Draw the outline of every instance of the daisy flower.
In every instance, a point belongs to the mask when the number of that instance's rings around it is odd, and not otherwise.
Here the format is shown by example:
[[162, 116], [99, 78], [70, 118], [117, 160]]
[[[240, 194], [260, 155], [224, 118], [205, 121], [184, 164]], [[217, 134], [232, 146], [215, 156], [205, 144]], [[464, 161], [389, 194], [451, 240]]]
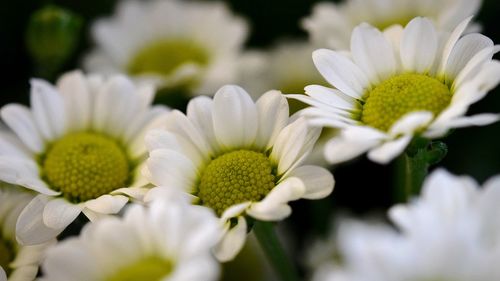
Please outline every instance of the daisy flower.
[[279, 221], [290, 215], [291, 209], [287, 202], [302, 198], [316, 199], [325, 197], [331, 193], [334, 183], [333, 176], [324, 168], [301, 164], [310, 152], [320, 133], [320, 128], [309, 128], [303, 118], [290, 122], [287, 102], [279, 91], [268, 91], [255, 104], [246, 91], [239, 87], [229, 85], [221, 88], [215, 95], [214, 99], [203, 97], [195, 98], [188, 104], [187, 115], [174, 110], [167, 119], [164, 130], [152, 130], [145, 138], [150, 152], [145, 173], [157, 188], [151, 190], [149, 195], [170, 188], [177, 188], [194, 197], [194, 202], [213, 209], [220, 218], [225, 230], [224, 238], [215, 250], [217, 257], [223, 261], [231, 260], [238, 252], [244, 243], [247, 231], [246, 216], [265, 221]]
[[313, 106], [302, 111], [312, 125], [340, 128], [340, 135], [330, 140], [325, 149], [325, 157], [331, 163], [337, 163], [351, 159], [368, 151], [368, 157], [373, 161], [380, 163], [387, 163], [402, 152], [415, 135], [430, 139], [444, 136], [450, 129], [476, 125], [486, 125], [498, 120], [498, 114], [481, 114], [469, 117], [465, 115], [470, 105], [483, 98], [500, 81], [500, 63], [491, 59], [497, 48], [488, 37], [475, 33], [460, 37], [469, 20], [464, 21], [451, 33], [438, 33], [430, 20], [423, 18], [415, 18], [404, 28], [397, 26], [383, 32], [367, 24], [362, 24], [355, 29], [352, 35], [351, 53], [347, 54], [325, 49], [316, 50], [313, 54], [313, 61], [321, 74], [335, 89], [314, 85], [305, 88], [307, 96], [297, 95], [290, 96]]
[[147, 181], [138, 173], [147, 153], [143, 141], [145, 130], [168, 111], [164, 107], [150, 107], [155, 90], [151, 87], [137, 87], [129, 80], [121, 75], [105, 79], [99, 76], [84, 76], [79, 72], [72, 72], [62, 76], [55, 87], [40, 79], [31, 79], [31, 108], [18, 104], [9, 104], [3, 107], [0, 112], [2, 119], [19, 138], [0, 133], [0, 180], [28, 188], [40, 194], [27, 205], [17, 223], [17, 234], [20, 241], [27, 244], [34, 244], [44, 242], [56, 236], [82, 212], [91, 220], [106, 214], [115, 214], [126, 204], [130, 197], [139, 198], [144, 194]]
[[48, 251], [42, 266], [43, 276], [40, 281], [64, 281], [68, 280], [81, 281], [110, 280], [115, 281], [121, 280], [178, 281], [218, 280], [219, 266], [211, 253], [211, 249], [217, 242], [220, 237], [221, 231], [217, 219], [211, 211], [203, 207], [190, 205], [183, 201], [167, 201], [157, 200], [147, 208], [143, 206], [134, 204], [127, 209], [123, 218], [113, 217], [107, 217], [95, 223], [86, 225], [79, 237], [67, 239]]
[[[432, 20], [435, 25], [440, 29], [450, 31], [454, 29], [457, 25], [468, 17], [477, 13], [481, 5], [482, 0], [421, 0], [417, 1], [409, 0], [345, 0], [339, 4], [325, 2], [319, 3], [314, 6], [312, 15], [306, 18], [302, 22], [303, 28], [308, 31], [312, 41], [319, 46], [342, 50], [349, 49], [351, 33], [356, 26], [365, 22], [382, 30], [394, 25], [400, 25], [404, 26], [412, 19], [418, 16], [426, 17]], [[475, 24], [468, 31], [479, 30], [479, 25]]]
[[34, 246], [22, 246], [16, 240], [15, 230], [17, 218], [25, 206], [33, 199], [34, 195], [14, 186], [9, 185], [5, 183], [0, 183], [0, 281], [33, 281], [37, 275], [39, 265], [42, 259], [44, 251], [56, 241], [50, 241], [46, 243]]
[[381, 223], [371, 224], [354, 221], [345, 221], [340, 224], [337, 239], [337, 243], [341, 258], [341, 264], [330, 259], [330, 263], [323, 263], [316, 271], [314, 281], [344, 280], [349, 281], [390, 281], [413, 280], [446, 280], [467, 281], [472, 280], [483, 281], [500, 280], [500, 270], [497, 265], [500, 260], [500, 227], [498, 203], [500, 199], [500, 176], [493, 177], [481, 187], [470, 177], [452, 175], [443, 170], [437, 170], [427, 178], [421, 195], [410, 203], [390, 208], [389, 215], [397, 230], [392, 227]]
[[166, 89], [174, 90], [179, 89], [186, 90], [192, 94], [211, 94], [222, 85], [236, 80], [237, 58], [247, 35], [247, 25], [244, 20], [232, 14], [225, 4], [216, 2], [201, 2], [174, 0], [154, 0], [150, 1], [121, 1], [114, 16], [99, 20], [93, 25], [92, 35], [97, 44], [96, 49], [84, 59], [84, 64], [87, 71], [102, 73], [124, 73], [142, 80], [146, 80]]

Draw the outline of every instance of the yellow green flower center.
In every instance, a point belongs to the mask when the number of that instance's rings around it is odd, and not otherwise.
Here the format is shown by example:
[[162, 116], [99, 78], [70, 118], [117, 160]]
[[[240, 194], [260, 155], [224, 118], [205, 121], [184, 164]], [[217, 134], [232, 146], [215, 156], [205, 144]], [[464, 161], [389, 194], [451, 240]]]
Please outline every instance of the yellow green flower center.
[[377, 86], [368, 93], [361, 115], [361, 121], [368, 125], [387, 132], [395, 122], [408, 113], [418, 111], [431, 111], [435, 116], [448, 106], [451, 100], [452, 95], [448, 87], [440, 81], [434, 78], [421, 74], [401, 74], [388, 79]]
[[118, 271], [112, 275], [104, 279], [103, 281], [138, 281], [136, 280], [158, 281], [162, 280], [172, 272], [173, 266], [171, 262], [163, 258], [154, 256], [142, 259], [132, 264], [122, 268]]
[[69, 200], [79, 202], [97, 198], [114, 190], [125, 186], [129, 180], [130, 174], [130, 166], [128, 160], [127, 155], [121, 146], [113, 140], [105, 136], [93, 133], [74, 133], [65, 136], [53, 144], [46, 153], [42, 163], [43, 167], [43, 175], [49, 183], [52, 189], [62, 192], [63, 196]]
[[[13, 246], [11, 242], [5, 239], [0, 236], [0, 265], [7, 274], [8, 277], [11, 271], [10, 264], [14, 259], [15, 255], [15, 252]], [[0, 228], [0, 232], [1, 234], [1, 230]]]
[[275, 185], [276, 177], [273, 167], [268, 157], [262, 153], [246, 150], [239, 150], [227, 153], [213, 160], [205, 169], [202, 174], [199, 186], [199, 197], [204, 205], [212, 208], [219, 216], [229, 207], [233, 205], [249, 201], [258, 201], [265, 197]]
[[195, 42], [188, 40], [176, 39], [178, 40], [164, 40], [153, 43], [139, 50], [135, 56], [130, 61], [127, 67], [129, 73], [135, 75], [149, 73], [158, 74], [167, 76], [172, 74], [177, 68], [187, 63], [194, 63], [200, 65], [206, 65], [209, 60], [209, 54]]
[[372, 23], [373, 25], [374, 26], [380, 30], [383, 30], [393, 25], [397, 24], [403, 26], [403, 27], [407, 25], [415, 16], [407, 16], [401, 15], [401, 16], [394, 18], [385, 18], [382, 20]]

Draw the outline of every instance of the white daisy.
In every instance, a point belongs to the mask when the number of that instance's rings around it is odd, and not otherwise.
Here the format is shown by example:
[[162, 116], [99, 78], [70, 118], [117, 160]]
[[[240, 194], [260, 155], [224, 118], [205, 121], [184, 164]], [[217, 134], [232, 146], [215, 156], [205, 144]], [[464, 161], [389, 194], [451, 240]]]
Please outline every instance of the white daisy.
[[153, 81], [156, 85], [171, 89], [184, 89], [193, 94], [211, 94], [221, 86], [236, 79], [237, 58], [247, 35], [247, 24], [243, 19], [235, 16], [223, 3], [213, 2], [201, 2], [174, 0], [153, 0], [149, 1], [121, 1], [114, 16], [97, 21], [92, 28], [92, 34], [98, 46], [85, 60], [84, 65], [88, 71], [104, 73], [126, 73], [142, 80]]
[[17, 187], [0, 182], [0, 281], [33, 281], [38, 273], [38, 268], [43, 256], [44, 250], [56, 241], [50, 241], [46, 243], [34, 246], [22, 246], [16, 241], [15, 228], [18, 217], [25, 206], [34, 198], [34, 194], [25, 191]]
[[35, 79], [31, 80], [31, 109], [19, 104], [8, 104], [1, 109], [1, 117], [19, 139], [4, 133], [0, 133], [0, 180], [36, 191], [39, 195], [28, 205], [20, 216], [17, 226], [17, 234], [20, 241], [29, 244], [41, 243], [55, 237], [82, 212], [91, 220], [105, 214], [115, 214], [127, 203], [129, 196], [139, 198], [145, 193], [145, 188], [140, 188], [148, 182], [140, 175], [139, 171], [147, 153], [143, 141], [145, 130], [168, 111], [163, 107], [150, 107], [155, 90], [151, 87], [137, 87], [129, 80], [122, 76], [116, 76], [106, 80], [98, 76], [85, 77], [79, 72], [72, 72], [62, 76], [55, 87], [43, 80]]
[[217, 257], [224, 261], [231, 259], [239, 251], [245, 240], [247, 230], [246, 215], [262, 221], [277, 221], [285, 218], [292, 212], [288, 202], [302, 198], [313, 199], [323, 198], [331, 193], [334, 183], [333, 176], [325, 169], [315, 166], [301, 165], [310, 152], [321, 130], [317, 128], [309, 128], [303, 117], [290, 124], [287, 101], [279, 91], [268, 91], [254, 104], [247, 92], [237, 86], [224, 86], [215, 95], [213, 100], [207, 97], [197, 97], [188, 104], [187, 116], [178, 111], [172, 111], [166, 123], [166, 130], [153, 130], [145, 137], [150, 153], [146, 171], [152, 183], [160, 187], [150, 191], [152, 197], [156, 197], [153, 193], [170, 188], [177, 188], [192, 195], [197, 203], [214, 209], [225, 227], [225, 236], [216, 250]]
[[481, 187], [470, 177], [452, 175], [443, 170], [437, 170], [426, 180], [421, 196], [410, 203], [393, 207], [389, 213], [392, 221], [398, 229], [382, 224], [374, 225], [350, 221], [340, 225], [337, 241], [342, 259], [341, 265], [332, 260], [317, 269], [314, 281], [338, 280], [361, 281], [396, 281], [407, 280], [416, 281], [439, 280], [468, 281], [485, 281], [500, 280], [500, 269], [497, 265], [500, 261], [500, 211], [497, 204], [500, 199], [500, 175], [488, 181]]
[[381, 163], [387, 163], [402, 152], [415, 135], [430, 139], [444, 136], [450, 129], [468, 126], [489, 124], [498, 120], [498, 114], [481, 114], [469, 117], [465, 115], [470, 105], [483, 98], [500, 81], [500, 62], [491, 58], [498, 49], [488, 37], [475, 33], [460, 37], [468, 22], [464, 21], [451, 33], [437, 33], [430, 20], [423, 18], [415, 18], [404, 28], [397, 26], [382, 32], [366, 24], [359, 25], [353, 32], [351, 54], [346, 54], [324, 49], [313, 52], [313, 60], [319, 71], [330, 84], [338, 89], [333, 89], [316, 85], [306, 86], [306, 95], [297, 95], [290, 96], [313, 106], [302, 111], [312, 125], [341, 128], [340, 136], [331, 140], [326, 146], [325, 156], [330, 163], [338, 163], [355, 157], [369, 151], [368, 156], [371, 160]]
[[[344, 0], [344, 2], [337, 4], [325, 2], [319, 3], [314, 6], [312, 15], [302, 21], [303, 28], [307, 30], [313, 42], [319, 46], [336, 49], [348, 49], [350, 44], [351, 33], [356, 26], [364, 22], [368, 23], [382, 30], [394, 25], [400, 25], [404, 26], [413, 18], [419, 16], [426, 17], [432, 20], [439, 29], [450, 31], [454, 29], [460, 22], [477, 13], [481, 5], [482, 0], [420, 0], [416, 1], [412, 0]], [[468, 30], [478, 30], [480, 26], [476, 25]]]
[[219, 266], [211, 253], [211, 248], [219, 241], [222, 230], [217, 219], [211, 210], [198, 206], [192, 206], [183, 201], [169, 201], [157, 200], [147, 208], [139, 205], [133, 205], [128, 208], [123, 218], [113, 217], [108, 217], [95, 223], [86, 225], [79, 237], [65, 240], [48, 251], [42, 266], [43, 276], [39, 281], [96, 281], [100, 280], [119, 281], [125, 280], [172, 281], [180, 281], [217, 280], [219, 273]]

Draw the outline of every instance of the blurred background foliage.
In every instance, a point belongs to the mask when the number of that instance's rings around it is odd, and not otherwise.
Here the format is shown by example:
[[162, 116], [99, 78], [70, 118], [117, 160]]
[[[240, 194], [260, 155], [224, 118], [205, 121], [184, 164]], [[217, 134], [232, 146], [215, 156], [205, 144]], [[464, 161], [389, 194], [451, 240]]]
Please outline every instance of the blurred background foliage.
[[[75, 51], [66, 61], [62, 68], [68, 70], [78, 68], [82, 56], [92, 45], [89, 34], [90, 23], [97, 17], [111, 15], [116, 3], [112, 0], [61, 0], [49, 2], [33, 0], [31, 1], [8, 1], [0, 11], [0, 56], [3, 66], [0, 100], [0, 106], [12, 102], [28, 103], [29, 91], [29, 79], [36, 74], [35, 64], [28, 54], [25, 38], [28, 22], [35, 11], [48, 4], [53, 4], [65, 8], [81, 17], [81, 29]], [[337, 182], [333, 194], [326, 199], [314, 202], [306, 200], [293, 203], [294, 213], [285, 223], [292, 229], [298, 247], [312, 235], [323, 232], [327, 227], [332, 211], [343, 210], [349, 213], [362, 214], [369, 212], [381, 212], [394, 203], [392, 191], [394, 164], [384, 166], [372, 163], [363, 157], [332, 169]], [[228, 0], [226, 1], [235, 12], [247, 18], [251, 26], [251, 34], [246, 46], [253, 48], [265, 48], [284, 38], [300, 38], [307, 40], [306, 33], [300, 29], [299, 20], [310, 13], [312, 6], [319, 1], [307, 0]], [[457, 174], [469, 174], [481, 182], [500, 171], [500, 123], [485, 127], [458, 129], [445, 140], [449, 148], [448, 156], [439, 165]], [[483, 26], [483, 33], [500, 44], [500, 0], [485, 0], [477, 19]], [[471, 112], [500, 112], [500, 88], [498, 88], [471, 108]], [[39, 48], [47, 48], [42, 42]]]

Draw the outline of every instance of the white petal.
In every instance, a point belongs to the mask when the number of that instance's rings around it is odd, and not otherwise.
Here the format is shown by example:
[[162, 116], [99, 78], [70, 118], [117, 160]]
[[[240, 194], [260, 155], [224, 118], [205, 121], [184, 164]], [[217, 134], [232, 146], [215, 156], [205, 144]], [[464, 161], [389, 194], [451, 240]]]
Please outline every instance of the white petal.
[[231, 218], [236, 217], [242, 214], [248, 207], [252, 203], [248, 202], [244, 202], [230, 207], [224, 211], [220, 219], [225, 221]]
[[486, 62], [490, 61], [493, 55], [497, 51], [495, 47], [486, 47], [474, 55], [460, 72], [453, 83], [452, 89], [459, 89], [473, 77], [477, 75], [482, 66], [483, 67]]
[[367, 24], [361, 24], [353, 30], [351, 41], [351, 49], [353, 60], [365, 73], [370, 81], [377, 83], [384, 80], [395, 73], [397, 65], [393, 48], [390, 42], [388, 42], [379, 30]]
[[43, 223], [48, 227], [54, 229], [64, 229], [76, 219], [82, 210], [82, 206], [73, 204], [64, 199], [60, 198], [56, 198], [47, 202], [43, 211]]
[[62, 97], [53, 86], [44, 80], [36, 79], [31, 79], [31, 93], [30, 95], [32, 111], [34, 119], [37, 124], [40, 131], [44, 138], [49, 141], [61, 136], [65, 127], [65, 112], [64, 103]]
[[125, 205], [128, 201], [128, 197], [121, 195], [110, 195], [106, 194], [99, 197], [95, 199], [91, 200], [85, 202], [85, 207], [90, 209], [96, 212], [106, 214], [117, 214]]
[[272, 189], [268, 195], [264, 199], [259, 202], [253, 203], [247, 211], [247, 214], [260, 220], [267, 221], [275, 221], [284, 219], [291, 214], [291, 209], [287, 202], [299, 199], [304, 196], [306, 189], [304, 182], [298, 178], [289, 177]]
[[206, 138], [212, 147], [213, 151], [218, 151], [219, 149], [215, 136], [212, 116], [213, 108], [213, 100], [210, 98], [205, 96], [201, 96], [193, 99], [189, 102], [187, 109], [187, 116], [189, 120], [193, 123]]
[[453, 82], [460, 72], [466, 65], [477, 53], [486, 48], [492, 48], [494, 44], [492, 40], [485, 36], [481, 34], [473, 33], [475, 34], [469, 34], [460, 39], [456, 44], [451, 53], [446, 65], [446, 68], [444, 69], [446, 80], [447, 81]]
[[246, 91], [239, 87], [229, 85], [221, 88], [214, 96], [214, 104], [213, 119], [215, 136], [220, 144], [226, 149], [251, 146], [255, 140], [257, 133], [258, 120], [257, 119], [257, 110], [256, 106]]
[[14, 134], [9, 131], [5, 130], [6, 131], [0, 130], [0, 155], [11, 156], [18, 158], [32, 158], [31, 153]]
[[401, 154], [408, 145], [412, 139], [412, 135], [408, 135], [398, 138], [397, 140], [384, 142], [383, 144], [375, 148], [371, 149], [368, 154], [368, 158], [373, 161], [382, 164], [387, 164], [396, 157]]
[[323, 77], [332, 85], [347, 95], [356, 99], [361, 99], [366, 90], [369, 86], [369, 82], [362, 70], [350, 60], [344, 56], [336, 52], [325, 49], [320, 49], [313, 52], [313, 60], [316, 67]]
[[409, 71], [415, 71], [419, 73], [424, 73], [430, 70], [434, 63], [434, 60], [437, 54], [438, 42], [437, 34], [431, 21], [425, 18], [418, 17], [409, 22], [404, 31], [401, 43], [400, 52], [402, 63], [404, 68]]
[[258, 99], [256, 103], [258, 114], [258, 127], [257, 136], [255, 142], [255, 147], [269, 149], [274, 143], [280, 131], [285, 127], [288, 122], [289, 116], [289, 107], [287, 101], [280, 91], [273, 90], [265, 93], [263, 96]]
[[238, 217], [238, 222], [233, 228], [229, 229], [230, 225], [229, 220], [226, 224], [227, 231], [220, 242], [214, 248], [214, 254], [219, 261], [224, 262], [232, 260], [240, 251], [243, 246], [246, 239], [247, 226], [246, 221], [244, 217]]
[[120, 188], [115, 190], [110, 193], [112, 195], [124, 195], [135, 200], [139, 201], [143, 201], [144, 196], [150, 191], [150, 188], [142, 187], [126, 187], [124, 188]]
[[1, 116], [5, 122], [16, 134], [21, 140], [31, 151], [39, 153], [44, 149], [44, 143], [35, 123], [32, 114], [27, 107], [21, 105], [15, 104], [10, 104], [3, 107], [0, 112]]
[[54, 239], [57, 235], [63, 231], [63, 228], [57, 229], [50, 228], [45, 225], [43, 221], [43, 215], [46, 204], [50, 201], [50, 197], [43, 195], [37, 195], [24, 209], [20, 215], [16, 225], [16, 234], [19, 242], [24, 245], [32, 245], [44, 243]]
[[438, 74], [440, 74], [444, 73], [446, 66], [448, 63], [449, 57], [454, 48], [456, 43], [459, 39], [467, 27], [469, 23], [473, 17], [471, 16], [461, 22], [452, 32], [443, 48], [441, 64], [438, 70]]
[[326, 105], [342, 109], [349, 110], [356, 108], [358, 104], [356, 100], [335, 89], [330, 88], [319, 85], [310, 85], [305, 87], [305, 91], [308, 96], [321, 102]]
[[288, 175], [290, 177], [295, 177], [300, 179], [304, 183], [305, 187], [305, 194], [301, 197], [308, 199], [320, 199], [325, 197], [329, 195], [333, 190], [335, 182], [333, 175], [329, 171], [324, 168], [310, 165], [306, 165], [297, 168], [291, 171]]
[[355, 127], [349, 127], [341, 132], [341, 135], [333, 138], [326, 143], [324, 150], [326, 160], [331, 164], [336, 164], [350, 160], [364, 153], [383, 142], [386, 137], [382, 132], [368, 127], [361, 127], [357, 126]]
[[184, 189], [187, 192], [192, 192], [194, 187], [195, 180], [198, 174], [197, 169], [190, 160], [180, 153], [170, 150], [161, 149], [151, 152], [150, 158], [147, 161], [147, 166], [151, 175], [151, 181], [154, 185]]
[[446, 125], [450, 128], [457, 128], [473, 126], [483, 126], [491, 124], [496, 122], [500, 120], [500, 114], [490, 114], [486, 113], [484, 114], [479, 114], [471, 116], [465, 116], [460, 118], [456, 118], [449, 121]]
[[409, 113], [404, 116], [394, 123], [390, 129], [390, 136], [407, 135], [414, 135], [417, 130], [428, 124], [433, 118], [433, 113], [425, 111], [421, 111], [419, 112], [415, 112]]
[[57, 82], [57, 86], [61, 95], [65, 98], [66, 116], [68, 127], [72, 130], [78, 131], [81, 130], [85, 130], [89, 128], [91, 119], [93, 103], [93, 96], [81, 71], [74, 71], [62, 75]]
[[183, 136], [175, 134], [165, 130], [153, 129], [148, 131], [145, 138], [146, 145], [149, 151], [160, 149], [166, 149], [173, 150], [185, 155], [197, 166], [201, 164], [203, 160], [207, 160], [210, 155], [202, 155], [198, 147], [194, 146], [191, 141], [187, 140]]
[[5, 272], [1, 266], [0, 267], [0, 281], [7, 281], [7, 277]]

